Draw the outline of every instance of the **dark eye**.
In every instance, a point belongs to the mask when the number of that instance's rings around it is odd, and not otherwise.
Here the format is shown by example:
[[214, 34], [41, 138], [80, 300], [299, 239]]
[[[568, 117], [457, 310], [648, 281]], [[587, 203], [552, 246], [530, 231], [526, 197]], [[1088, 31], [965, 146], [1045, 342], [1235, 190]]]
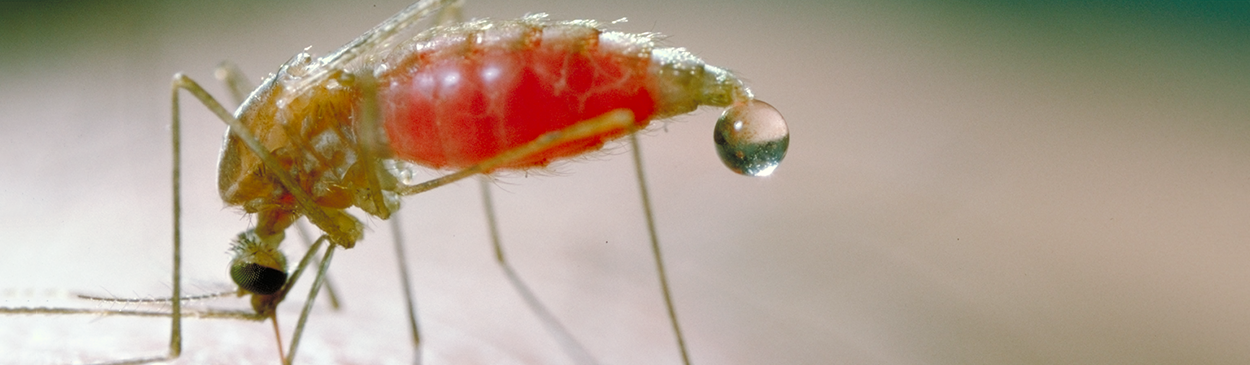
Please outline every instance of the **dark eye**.
[[246, 263], [241, 262], [231, 266], [230, 273], [233, 281], [242, 288], [256, 294], [266, 295], [275, 293], [282, 288], [287, 278], [287, 274], [280, 270], [253, 263]]

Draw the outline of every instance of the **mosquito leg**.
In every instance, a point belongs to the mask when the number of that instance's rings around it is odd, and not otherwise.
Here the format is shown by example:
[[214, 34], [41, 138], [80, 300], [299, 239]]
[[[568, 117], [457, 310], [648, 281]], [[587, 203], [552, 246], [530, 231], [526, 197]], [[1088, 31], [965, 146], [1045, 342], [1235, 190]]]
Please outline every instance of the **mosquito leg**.
[[[314, 251], [312, 239], [306, 228], [301, 221], [297, 221], [294, 225], [300, 239], [300, 240], [309, 251], [310, 252]], [[336, 291], [328, 275], [325, 281], [325, 287], [331, 307], [336, 310], [342, 308]], [[319, 265], [319, 261], [315, 257], [311, 259], [313, 265]]]
[[181, 144], [179, 99], [178, 86], [175, 81], [171, 94], [171, 112], [172, 178], [171, 182], [172, 192], [172, 249], [173, 253], [172, 262], [172, 294], [170, 340], [169, 351], [165, 356], [124, 360], [116, 363], [141, 363], [173, 360], [179, 356], [182, 348], [181, 325], [181, 234]]
[[[229, 126], [230, 133], [244, 143], [248, 150], [255, 154], [262, 162], [265, 168], [282, 184], [295, 200], [307, 218], [319, 227], [339, 227], [337, 220], [331, 217], [331, 212], [321, 209], [307, 192], [303, 191], [288, 171], [286, 171], [271, 152], [265, 148], [250, 130], [238, 120], [196, 82], [181, 73], [176, 73], [173, 80], [175, 106], [177, 99], [178, 89], [183, 89], [195, 96], [200, 102], [220, 119]], [[340, 231], [326, 232], [334, 243], [346, 247], [352, 247], [359, 238], [359, 232]]]
[[[303, 256], [288, 280], [277, 293], [261, 299], [273, 303], [270, 311], [255, 314], [262, 319], [267, 318], [272, 320], [275, 337], [278, 347], [279, 357], [287, 364], [288, 356], [283, 353], [281, 335], [278, 325], [277, 316], [275, 311], [277, 304], [284, 300], [311, 262], [317, 262], [316, 253], [321, 249], [321, 245], [329, 240], [329, 235], [323, 235], [311, 244], [308, 250]], [[302, 333], [308, 312], [312, 307], [312, 302], [305, 302], [305, 309], [293, 336], [292, 343], [291, 356]], [[310, 292], [310, 297], [314, 298], [320, 285], [324, 282], [328, 262], [321, 262], [319, 266], [320, 270], [314, 283], [314, 287]], [[336, 245], [330, 244], [330, 249], [327, 249], [327, 254]], [[258, 300], [254, 295], [253, 300]]]
[[[236, 105], [241, 105], [256, 86], [251, 83], [243, 72], [239, 69], [237, 65], [229, 61], [223, 61], [216, 69], [214, 75], [227, 86]], [[326, 291], [332, 308], [336, 309], [340, 309], [341, 305], [336, 291], [328, 277], [325, 284]], [[303, 225], [297, 222], [295, 225], [296, 230], [302, 242], [306, 248], [312, 247], [313, 242], [311, 236]], [[318, 265], [318, 261], [314, 259], [313, 264]]]
[[[173, 79], [174, 125], [178, 123], [178, 97], [180, 89], [185, 90], [193, 95], [207, 108], [230, 127], [230, 133], [241, 141], [253, 153], [258, 157], [269, 171], [286, 189], [302, 208], [302, 212], [311, 221], [320, 227], [334, 227], [338, 226], [328, 211], [320, 209], [313, 201], [311, 197], [296, 184], [294, 179], [248, 129], [197, 83], [179, 72]], [[306, 302], [292, 339], [291, 349], [288, 356], [293, 357], [316, 294], [322, 284], [335, 246], [351, 247], [359, 237], [357, 232], [329, 232], [317, 242], [328, 239], [333, 243], [327, 250], [326, 256], [321, 263], [313, 288], [310, 292], [310, 301]], [[174, 314], [174, 337], [171, 341], [171, 353], [176, 355], [180, 350], [180, 301], [175, 301]], [[276, 306], [284, 297], [305, 266], [306, 256], [272, 304]], [[175, 276], [177, 277], [178, 260], [180, 249], [176, 238], [175, 251]], [[180, 284], [175, 280], [175, 297], [180, 296]]]
[[293, 334], [287, 357], [284, 361], [284, 365], [290, 365], [293, 363], [307, 320], [315, 301], [317, 294], [323, 283], [337, 245], [332, 244], [327, 247], [310, 291]]
[[[414, 185], [400, 186], [395, 190], [399, 195], [409, 195], [426, 191], [481, 173], [485, 173], [511, 162], [542, 151], [565, 142], [622, 130], [632, 132], [634, 128], [634, 114], [627, 109], [618, 109], [588, 120], [583, 121], [561, 130], [547, 133], [528, 143], [495, 156], [474, 166], [438, 178]], [[484, 199], [487, 209], [487, 214], [495, 244], [497, 258], [509, 279], [520, 293], [534, 312], [545, 324], [574, 360], [580, 363], [595, 363], [586, 352], [545, 308], [519, 278], [503, 258], [494, 217], [493, 206], [490, 202], [488, 187], [483, 185]], [[416, 325], [415, 319], [412, 323], [414, 330], [414, 344], [417, 340], [415, 331]], [[410, 306], [410, 313], [415, 313], [415, 306]], [[405, 282], [408, 274], [404, 274]]]
[[530, 309], [543, 324], [546, 329], [557, 341], [573, 361], [577, 364], [598, 364], [595, 360], [546, 307], [518, 275], [505, 258], [503, 251], [488, 177], [479, 177], [480, 187], [489, 230], [497, 261], [508, 279], [524, 300]]
[[[181, 146], [179, 89], [184, 87], [179, 81], [179, 77], [186, 78], [179, 73], [175, 78], [171, 90], [171, 110], [172, 178], [171, 182], [172, 190], [172, 244], [173, 248], [172, 269], [172, 290], [170, 343], [168, 353], [164, 356], [123, 360], [115, 363], [143, 363], [174, 360], [179, 356], [182, 350], [181, 321], [182, 317], [181, 308], [181, 197]], [[205, 93], [206, 98], [213, 99]]]
[[389, 153], [384, 141], [381, 124], [381, 108], [377, 93], [377, 80], [369, 73], [361, 73], [357, 75], [344, 75], [350, 77], [341, 81], [345, 83], [352, 83], [360, 89], [360, 122], [356, 124], [355, 134], [358, 140], [357, 147], [359, 156], [357, 165], [364, 169], [369, 189], [369, 201], [361, 208], [383, 219], [389, 218], [392, 213], [392, 205], [398, 207], [397, 202], [392, 201], [388, 205], [388, 200], [383, 193], [383, 181], [389, 186], [394, 186], [394, 179], [382, 166], [380, 157]]
[[[308, 250], [303, 256], [288, 280], [279, 291], [263, 299], [274, 303], [273, 308], [285, 298], [311, 262], [317, 262], [316, 254], [329, 239], [329, 235], [323, 235], [311, 244]], [[294, 352], [302, 335], [304, 325], [311, 310], [313, 302], [306, 302], [304, 310], [294, 332], [289, 355], [283, 354], [281, 335], [278, 326], [277, 316], [275, 312], [260, 313], [247, 317], [251, 319], [256, 318], [263, 319], [267, 318], [272, 320], [280, 357], [285, 364], [290, 364], [290, 356], [294, 357]], [[318, 274], [309, 295], [310, 300], [315, 300], [315, 296], [326, 278], [331, 252], [336, 245], [330, 243], [325, 260], [320, 262]]]
[[409, 321], [409, 325], [412, 336], [412, 341], [414, 352], [414, 364], [418, 365], [422, 363], [422, 352], [420, 346], [420, 338], [415, 297], [414, 297], [404, 250], [403, 245], [404, 241], [401, 230], [401, 226], [399, 222], [398, 211], [389, 219], [393, 235], [393, 242], [400, 272], [404, 296], [406, 300]]
[[[64, 308], [52, 307], [0, 307], [0, 313], [7, 314], [30, 315], [71, 315], [110, 316], [149, 317], [168, 317], [172, 315], [171, 311], [157, 310], [103, 309]], [[220, 310], [201, 310], [199, 311], [182, 311], [181, 316], [188, 318], [215, 319], [258, 321], [268, 319], [250, 311]], [[148, 359], [135, 359], [119, 361], [114, 363], [130, 363], [159, 362], [166, 358], [153, 357]]]
[[256, 86], [252, 84], [239, 68], [238, 66], [229, 61], [222, 61], [214, 72], [216, 78], [226, 84], [236, 105], [241, 105]]
[[290, 276], [287, 282], [275, 295], [280, 295], [285, 296], [295, 284], [302, 274], [306, 267], [308, 267], [310, 262], [318, 261], [315, 257], [315, 252], [321, 249], [320, 245], [324, 243], [329, 239], [327, 235], [323, 235], [312, 244]]
[[654, 219], [642, 163], [640, 147], [636, 134], [631, 134], [629, 138], [637, 177], [639, 185], [640, 199], [642, 203], [653, 254], [657, 266], [657, 270], [666, 307], [683, 361], [685, 365], [691, 364], [685, 342], [677, 318], [659, 245], [658, 237], [654, 223]]
[[384, 191], [384, 184], [388, 187], [395, 187], [394, 177], [384, 170], [377, 157], [386, 154], [383, 138], [377, 131], [382, 130], [380, 126], [381, 112], [376, 92], [377, 88], [377, 80], [368, 73], [345, 75], [350, 77], [339, 81], [355, 84], [361, 92], [360, 99], [361, 116], [355, 131], [358, 141], [358, 151], [359, 157], [356, 163], [364, 170], [369, 187], [370, 209], [364, 209], [376, 216], [389, 220], [392, 228], [394, 245], [399, 267], [403, 292], [405, 296], [414, 353], [414, 363], [420, 364], [422, 356], [420, 348], [420, 338], [417, 320], [416, 306], [403, 247], [403, 239], [397, 210], [393, 210]]
[[399, 186], [395, 191], [400, 195], [406, 196], [423, 192], [481, 173], [486, 173], [512, 162], [543, 151], [566, 142], [610, 133], [623, 130], [632, 132], [635, 128], [633, 112], [628, 109], [617, 109], [590, 119], [582, 121], [560, 130], [546, 133], [523, 145], [498, 154], [473, 166], [430, 180], [413, 185]]

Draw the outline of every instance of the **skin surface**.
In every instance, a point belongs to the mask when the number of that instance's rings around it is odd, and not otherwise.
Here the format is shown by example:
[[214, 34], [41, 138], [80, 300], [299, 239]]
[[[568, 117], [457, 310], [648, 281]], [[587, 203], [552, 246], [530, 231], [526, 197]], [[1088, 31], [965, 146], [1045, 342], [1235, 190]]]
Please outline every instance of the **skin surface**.
[[[677, 306], [696, 364], [819, 363], [1245, 363], [1250, 361], [1250, 291], [1246, 285], [1250, 204], [1245, 95], [1250, 94], [1246, 13], [1242, 8], [1096, 7], [921, 6], [909, 3], [643, 1], [480, 1], [467, 4], [467, 15], [513, 18], [538, 10], [559, 18], [628, 19], [621, 30], [662, 32], [710, 63], [734, 69], [788, 118], [793, 136], [788, 160], [767, 180], [738, 177], [721, 167], [709, 140], [715, 112], [698, 113], [643, 136], [643, 150]], [[130, 297], [163, 296], [169, 291], [168, 92], [170, 74], [184, 70], [224, 101], [228, 93], [211, 78], [216, 63], [229, 58], [256, 80], [309, 44], [317, 54], [333, 50], [408, 3], [397, 1], [365, 4], [252, 2], [0, 5], [0, 232], [0, 306], [94, 304], [63, 300], [55, 289]], [[628, 157], [619, 151], [499, 180], [496, 193], [505, 247], [518, 270], [596, 357], [607, 364], [678, 363], [647, 249]], [[493, 262], [475, 184], [468, 182], [405, 199], [402, 216], [431, 363], [562, 363], [565, 357], [524, 307]], [[301, 363], [408, 363], [407, 337], [387, 223], [371, 219], [364, 243], [336, 254], [331, 280], [344, 291], [345, 310], [331, 313], [320, 298], [300, 355]], [[227, 283], [227, 241], [251, 222], [224, 208], [216, 192], [215, 163], [224, 126], [197, 104], [184, 103], [186, 281], [189, 293], [214, 291]], [[1, 317], [0, 363], [60, 363], [162, 353], [167, 343], [167, 319]], [[189, 320], [182, 363], [277, 363], [268, 324]], [[287, 341], [306, 281], [279, 311]], [[246, 309], [239, 300], [214, 305]], [[288, 244], [292, 261], [302, 252]]]

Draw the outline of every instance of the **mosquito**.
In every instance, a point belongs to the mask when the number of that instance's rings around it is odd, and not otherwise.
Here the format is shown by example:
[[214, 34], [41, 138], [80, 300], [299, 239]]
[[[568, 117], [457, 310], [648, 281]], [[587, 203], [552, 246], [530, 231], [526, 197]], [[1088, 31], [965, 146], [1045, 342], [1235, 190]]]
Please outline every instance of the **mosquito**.
[[[68, 308], [0, 308], [2, 313], [152, 316], [171, 318], [169, 352], [157, 356], [120, 359], [110, 363], [145, 363], [175, 360], [182, 351], [181, 323], [184, 317], [214, 317], [272, 321], [282, 363], [294, 364], [305, 326], [337, 250], [353, 248], [364, 236], [364, 224], [345, 210], [355, 207], [378, 219], [391, 220], [416, 362], [420, 362], [422, 341], [396, 217], [402, 198], [471, 177], [499, 171], [534, 169], [601, 149], [606, 143], [623, 138], [629, 141], [662, 294], [683, 364], [691, 363], [671, 295], [655, 228], [636, 135], [654, 121], [692, 112], [700, 106], [727, 108], [714, 127], [714, 141], [723, 163], [734, 172], [754, 176], [770, 175], [785, 156], [790, 134], [778, 110], [754, 97], [750, 89], [730, 71], [707, 64], [684, 49], [656, 45], [656, 35], [617, 32], [591, 20], [556, 21], [539, 14], [506, 21], [480, 20], [461, 22], [459, 0], [420, 0], [335, 51], [319, 57], [301, 51], [254, 88], [234, 66], [224, 65], [217, 72], [240, 105], [233, 114], [193, 80], [180, 73], [174, 75], [171, 90], [173, 227], [172, 292], [169, 299], [138, 300], [87, 298], [102, 301], [167, 302], [168, 310], [84, 310]], [[184, 302], [203, 298], [184, 296], [181, 275], [181, 96], [188, 92], [228, 126], [218, 165], [218, 187], [223, 201], [250, 214], [254, 225], [236, 236], [229, 272], [238, 289], [230, 294], [250, 297], [251, 311], [201, 310], [184, 309]], [[497, 263], [528, 306], [576, 363], [595, 362], [516, 274], [503, 253], [486, 178], [480, 184]], [[302, 273], [313, 267], [313, 282], [287, 348], [283, 349], [276, 311]], [[302, 217], [322, 232], [292, 271], [279, 247], [289, 230]], [[451, 173], [420, 183], [409, 182], [408, 168], [417, 166]], [[430, 18], [436, 25], [419, 31], [415, 24]]]

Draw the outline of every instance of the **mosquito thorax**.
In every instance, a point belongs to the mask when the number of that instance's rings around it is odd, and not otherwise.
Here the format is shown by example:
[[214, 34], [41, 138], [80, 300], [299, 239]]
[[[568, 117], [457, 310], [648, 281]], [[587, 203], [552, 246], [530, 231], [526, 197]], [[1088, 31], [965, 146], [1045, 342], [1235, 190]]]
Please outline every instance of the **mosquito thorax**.
[[283, 238], [281, 234], [262, 239], [254, 230], [248, 230], [238, 235], [232, 245], [231, 250], [234, 256], [230, 263], [230, 275], [232, 279], [241, 289], [254, 294], [268, 295], [278, 292], [285, 285], [287, 278], [287, 266], [286, 257], [276, 248]]
[[[360, 119], [360, 92], [353, 74], [339, 69], [326, 70], [305, 51], [293, 57], [272, 74], [242, 103], [235, 116], [261, 146], [255, 148], [266, 150], [273, 158], [268, 163], [231, 130], [227, 130], [218, 164], [218, 186], [221, 199], [228, 205], [242, 207], [245, 212], [257, 215], [255, 235], [274, 242], [260, 246], [273, 248], [274, 256], [279, 242], [268, 237], [286, 229], [302, 215], [329, 236], [330, 241], [341, 247], [350, 248], [363, 236], [363, 225], [344, 210], [354, 206], [383, 219], [398, 207], [398, 198], [391, 194], [386, 199], [374, 199], [376, 189], [394, 189], [393, 180], [375, 173], [378, 158], [386, 153], [371, 150], [372, 155], [361, 156], [362, 148], [374, 148], [359, 145], [360, 137], [354, 124]], [[260, 259], [246, 263], [260, 266], [232, 266], [231, 273], [244, 276], [269, 275], [262, 268], [279, 268]], [[279, 173], [301, 180], [298, 187], [283, 185]], [[310, 79], [308, 75], [330, 72], [331, 77]]]

